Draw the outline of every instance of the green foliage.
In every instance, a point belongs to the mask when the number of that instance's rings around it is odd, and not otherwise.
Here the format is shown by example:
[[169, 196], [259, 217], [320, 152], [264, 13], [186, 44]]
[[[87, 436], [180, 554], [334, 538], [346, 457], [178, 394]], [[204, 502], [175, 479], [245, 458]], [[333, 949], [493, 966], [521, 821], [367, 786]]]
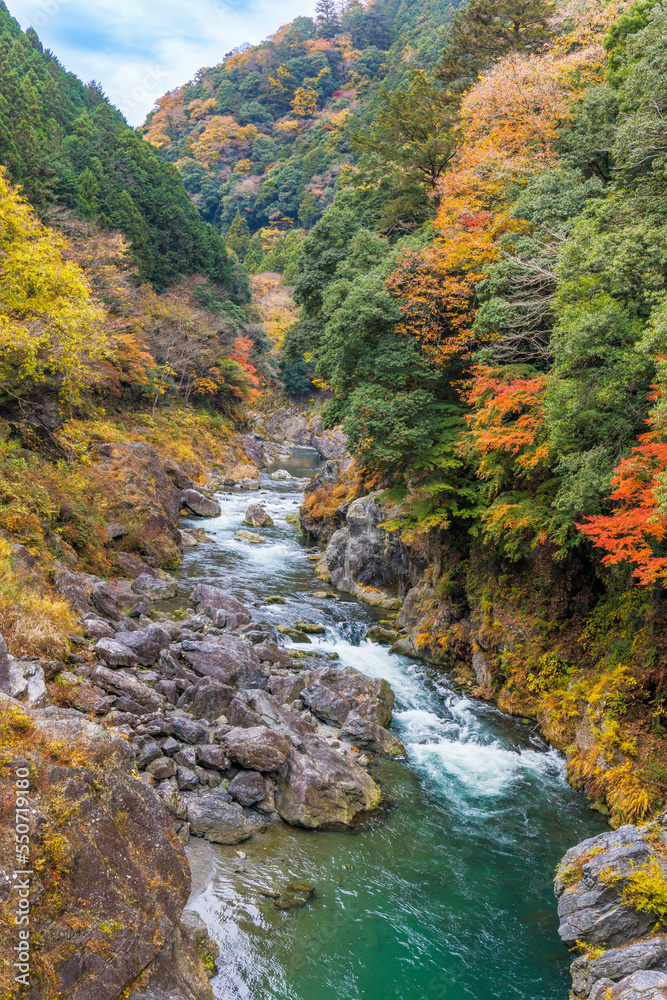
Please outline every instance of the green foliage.
[[438, 68], [438, 78], [455, 94], [460, 93], [473, 83], [478, 73], [494, 60], [512, 51], [536, 52], [549, 38], [549, 19], [556, 5], [550, 0], [470, 0], [453, 17], [445, 47]]
[[[21, 185], [32, 205], [42, 213], [55, 203], [62, 203], [111, 228], [119, 228], [129, 237], [143, 277], [160, 290], [180, 275], [202, 272], [218, 283], [228, 283], [231, 271], [220, 235], [204, 223], [188, 197], [175, 168], [162, 162], [156, 151], [129, 127], [120, 113], [109, 104], [97, 85], [84, 86], [74, 75], [67, 73], [50, 53], [44, 51], [34, 32], [22, 33], [5, 6], [0, 1], [0, 162], [6, 166], [11, 180]], [[125, 193], [135, 209], [120, 199]]]

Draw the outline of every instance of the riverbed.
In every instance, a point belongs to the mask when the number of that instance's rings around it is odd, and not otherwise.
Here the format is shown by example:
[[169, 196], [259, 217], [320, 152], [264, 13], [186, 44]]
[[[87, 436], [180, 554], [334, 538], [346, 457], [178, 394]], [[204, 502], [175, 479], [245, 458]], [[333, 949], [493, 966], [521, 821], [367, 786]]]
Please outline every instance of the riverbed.
[[[193, 892], [188, 907], [200, 913], [221, 949], [220, 972], [212, 982], [218, 1000], [492, 1000], [566, 1000], [570, 957], [559, 941], [552, 881], [556, 864], [568, 847], [607, 828], [604, 822], [566, 782], [564, 760], [529, 728], [455, 689], [446, 676], [363, 638], [365, 631], [387, 614], [342, 594], [335, 597], [314, 596], [328, 590], [315, 576], [313, 554], [286, 515], [299, 511], [305, 481], [320, 464], [314, 450], [296, 448], [290, 461], [280, 463], [296, 478], [277, 482], [263, 474], [259, 492], [220, 493], [221, 515], [204, 526], [213, 541], [188, 552], [180, 577], [184, 594], [198, 581], [217, 584], [252, 608], [255, 619], [284, 625], [303, 620], [324, 624], [325, 634], [312, 642], [372, 677], [386, 677], [397, 695], [392, 728], [406, 746], [406, 761], [371, 761], [370, 770], [387, 795], [387, 807], [356, 834], [312, 832], [277, 824], [236, 849], [192, 839], [188, 851], [193, 872]], [[267, 542], [253, 545], [235, 535], [250, 502], [260, 502], [274, 519], [274, 527], [259, 529]], [[276, 910], [271, 896], [295, 881], [312, 883], [316, 890], [306, 906], [293, 912]], [[266, 604], [272, 594], [284, 597], [286, 604]]]

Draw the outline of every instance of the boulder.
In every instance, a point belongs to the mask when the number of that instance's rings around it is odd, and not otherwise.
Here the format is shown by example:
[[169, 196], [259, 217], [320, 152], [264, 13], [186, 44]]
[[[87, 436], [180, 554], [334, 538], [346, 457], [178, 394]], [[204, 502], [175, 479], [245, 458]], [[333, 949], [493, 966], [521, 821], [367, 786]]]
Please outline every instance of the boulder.
[[590, 1000], [667, 1000], [667, 974], [659, 971], [637, 971], [615, 984], [610, 980], [604, 979], [597, 983], [590, 995]]
[[82, 622], [82, 633], [86, 638], [91, 639], [113, 638], [115, 635], [115, 630], [106, 620], [91, 614], [85, 617]]
[[348, 740], [361, 749], [370, 751], [378, 755], [395, 758], [405, 756], [405, 748], [398, 738], [393, 735], [389, 730], [367, 719], [352, 710], [348, 715], [340, 731], [341, 739]]
[[255, 771], [239, 771], [229, 784], [228, 789], [229, 794], [244, 807], [250, 807], [263, 800], [266, 796], [266, 786], [265, 781], [261, 774]]
[[[137, 654], [125, 643], [114, 638], [102, 638], [95, 644], [95, 650], [98, 656], [111, 668], [136, 666], [139, 661]], [[123, 633], [126, 635], [132, 634], [130, 633]]]
[[258, 504], [251, 504], [246, 511], [244, 518], [244, 523], [254, 527], [268, 527], [272, 526], [274, 522], [267, 512]]
[[[631, 905], [623, 902], [623, 880], [634, 870], [643, 866], [654, 857], [643, 832], [635, 826], [626, 825], [613, 832], [605, 833], [585, 841], [568, 851], [558, 867], [555, 883], [555, 891], [558, 899], [559, 935], [567, 946], [572, 947], [578, 940], [587, 944], [617, 947], [634, 942], [650, 933], [655, 926], [656, 916], [650, 912], [637, 910]], [[618, 877], [610, 881], [610, 875]]]
[[239, 692], [231, 702], [226, 714], [229, 722], [232, 726], [246, 729], [264, 726], [284, 736], [294, 745], [300, 745], [308, 735], [315, 733], [314, 726], [277, 701], [277, 699], [264, 690], [253, 690], [247, 689]]
[[194, 672], [200, 676], [208, 676], [231, 686], [242, 684], [249, 687], [265, 683], [267, 678], [261, 669], [254, 645], [244, 637], [233, 634], [207, 636], [203, 639], [182, 641], [182, 655], [191, 666]]
[[294, 478], [287, 470], [283, 469], [278, 469], [271, 473], [270, 478], [275, 481], [285, 481], [290, 480]]
[[255, 644], [255, 651], [260, 661], [283, 667], [287, 667], [291, 665], [291, 658], [288, 652], [271, 640], [264, 640], [263, 642]]
[[574, 997], [588, 997], [596, 983], [601, 980], [609, 980], [615, 983], [638, 971], [655, 969], [667, 971], [667, 939], [662, 936], [653, 936], [648, 939], [625, 947], [607, 950], [597, 957], [593, 958], [586, 954], [578, 956], [571, 965], [573, 991]]
[[187, 794], [183, 796], [187, 804], [187, 813], [191, 833], [216, 843], [231, 845], [247, 840], [254, 834], [255, 828], [245, 816], [241, 806], [232, 800], [231, 795], [221, 790], [217, 789], [211, 791]]
[[354, 711], [383, 727], [388, 726], [391, 720], [394, 702], [394, 695], [388, 682], [383, 679], [372, 679], [351, 667], [338, 668], [329, 666], [322, 666], [313, 671], [308, 687], [301, 693], [301, 698], [314, 714], [328, 723], [342, 725], [345, 721], [349, 712]]
[[235, 694], [235, 689], [212, 677], [203, 677], [196, 683], [190, 709], [192, 716], [197, 719], [204, 719], [209, 722], [213, 722], [225, 712]]
[[208, 737], [208, 731], [207, 727], [192, 719], [182, 716], [173, 719], [173, 726], [174, 736], [178, 739], [192, 745], [205, 742]]
[[252, 544], [262, 544], [266, 542], [265, 538], [257, 533], [243, 529], [235, 532], [236, 536]]
[[146, 767], [147, 772], [153, 776], [157, 781], [163, 781], [176, 775], [177, 771], [177, 766], [173, 760], [169, 757], [161, 756], [150, 762]]
[[115, 560], [118, 567], [126, 578], [133, 580], [144, 574], [157, 578], [158, 574], [156, 570], [151, 567], [143, 560], [138, 557], [126, 552], [117, 552], [115, 555]]
[[226, 612], [230, 628], [235, 628], [248, 624], [252, 621], [252, 614], [249, 609], [236, 599], [218, 587], [205, 584], [198, 584], [191, 593], [190, 600], [198, 612], [204, 612], [210, 615], [210, 611], [218, 609]]
[[229, 769], [230, 763], [223, 750], [219, 745], [213, 744], [205, 744], [196, 746], [196, 760], [201, 766], [223, 772]]
[[101, 665], [97, 665], [91, 675], [92, 682], [106, 691], [119, 696], [123, 696], [143, 707], [146, 712], [154, 712], [164, 706], [164, 700], [159, 694], [125, 670], [111, 670]]
[[[178, 787], [180, 791], [186, 791], [191, 790], [197, 786], [199, 782], [198, 777], [194, 770], [192, 770], [182, 765], [176, 765], [176, 779]], [[175, 763], [172, 759], [171, 764]]]
[[142, 573], [131, 583], [131, 588], [134, 593], [155, 600], [166, 600], [177, 596], [178, 591], [178, 585], [176, 580], [167, 574], [163, 577], [157, 578], [147, 573]]
[[310, 674], [307, 672], [296, 675], [292, 675], [284, 677], [279, 675], [270, 677], [268, 683], [268, 689], [273, 696], [282, 704], [290, 704], [297, 699], [306, 686], [310, 678]]
[[286, 762], [291, 745], [285, 737], [265, 726], [257, 726], [249, 728], [234, 728], [224, 736], [221, 742], [225, 752], [231, 759], [247, 769], [264, 772], [276, 771]]
[[161, 651], [170, 649], [170, 635], [166, 630], [158, 625], [150, 625], [146, 629], [129, 632], [117, 632], [114, 642], [123, 644], [134, 652], [138, 663], [144, 666], [151, 666], [157, 662]]
[[118, 596], [110, 584], [105, 581], [100, 581], [92, 586], [89, 596], [90, 603], [102, 614], [113, 620], [117, 620], [121, 617], [118, 608]]
[[338, 829], [352, 826], [360, 815], [376, 808], [381, 802], [381, 791], [371, 777], [358, 765], [331, 748], [315, 735], [308, 737], [303, 752], [291, 749], [286, 767], [276, 777], [275, 806], [280, 815], [288, 824], [314, 829]]
[[180, 497], [182, 505], [189, 511], [197, 516], [206, 517], [219, 517], [222, 513], [220, 505], [215, 501], [208, 498], [198, 491], [193, 489], [186, 489], [181, 491]]
[[399, 634], [396, 630], [378, 625], [370, 628], [366, 631], [365, 635], [371, 642], [390, 646], [399, 640]]
[[44, 671], [40, 664], [34, 661], [24, 661], [8, 656], [9, 671], [8, 686], [10, 696], [20, 701], [31, 708], [40, 708], [48, 702], [48, 695], [45, 682]]

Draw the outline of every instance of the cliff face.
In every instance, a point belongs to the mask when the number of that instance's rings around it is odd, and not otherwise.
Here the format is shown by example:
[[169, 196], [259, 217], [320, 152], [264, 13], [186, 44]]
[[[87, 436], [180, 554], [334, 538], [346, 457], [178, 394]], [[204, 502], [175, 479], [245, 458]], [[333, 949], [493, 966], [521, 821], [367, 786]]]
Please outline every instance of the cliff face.
[[32, 1000], [55, 995], [85, 1000], [114, 1000], [122, 994], [135, 1000], [167, 997], [174, 1000], [213, 1000], [208, 978], [180, 918], [190, 890], [190, 874], [184, 852], [165, 807], [153, 790], [132, 775], [132, 761], [126, 742], [74, 710], [51, 707], [29, 711], [12, 699], [1, 695], [0, 712], [4, 750], [0, 778], [2, 794], [1, 888], [3, 953], [2, 984], [11, 996], [14, 972], [9, 959], [17, 930], [14, 923], [17, 901], [13, 787], [17, 769], [29, 774], [30, 828], [30, 904], [31, 985], [20, 994]]

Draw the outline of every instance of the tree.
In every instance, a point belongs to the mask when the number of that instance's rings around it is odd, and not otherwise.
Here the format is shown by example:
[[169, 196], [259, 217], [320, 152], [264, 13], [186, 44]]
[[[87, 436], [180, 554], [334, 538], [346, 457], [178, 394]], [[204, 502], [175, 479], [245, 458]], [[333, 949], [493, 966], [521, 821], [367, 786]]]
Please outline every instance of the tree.
[[251, 235], [246, 218], [241, 215], [238, 209], [226, 238], [227, 247], [235, 253], [240, 260], [244, 260], [250, 246]]
[[[457, 151], [458, 138], [456, 117], [443, 92], [423, 70], [417, 70], [413, 74], [407, 91], [383, 91], [373, 124], [369, 129], [350, 131], [353, 147], [377, 160], [379, 176], [392, 172], [392, 183], [396, 189], [394, 219], [395, 225], [408, 208], [409, 214], [414, 214], [415, 206], [414, 188], [433, 199], [434, 206], [439, 202], [438, 182]], [[386, 229], [391, 228], [391, 209], [385, 206]]]
[[311, 87], [298, 87], [295, 92], [291, 104], [292, 111], [297, 116], [303, 118], [311, 117], [316, 114], [318, 106], [318, 95], [316, 90]]
[[617, 465], [611, 483], [614, 488], [610, 498], [614, 505], [614, 513], [591, 516], [578, 526], [584, 535], [605, 552], [602, 561], [604, 565], [629, 564], [636, 580], [643, 585], [667, 582], [667, 551], [664, 543], [667, 538], [667, 515], [665, 511], [665, 477], [667, 473], [667, 423], [661, 388], [655, 386], [648, 399], [659, 402], [647, 421], [650, 429], [639, 436], [638, 443], [632, 450], [631, 454]]
[[481, 71], [494, 61], [511, 52], [538, 52], [549, 38], [549, 19], [555, 8], [555, 3], [550, 0], [470, 0], [467, 4], [453, 15], [447, 44], [443, 52], [436, 74], [455, 100], [476, 78]]
[[340, 31], [337, 9], [335, 0], [317, 0], [315, 7], [315, 14], [318, 27], [318, 32], [322, 38], [331, 38]]
[[3, 249], [0, 264], [0, 394], [18, 397], [46, 384], [55, 388], [66, 401], [79, 401], [83, 390], [101, 380], [100, 360], [109, 352], [109, 344], [103, 326], [104, 313], [94, 301], [89, 284], [77, 265], [64, 260], [65, 241], [37, 220], [26, 202], [6, 179], [4, 171], [0, 171], [0, 245]]

